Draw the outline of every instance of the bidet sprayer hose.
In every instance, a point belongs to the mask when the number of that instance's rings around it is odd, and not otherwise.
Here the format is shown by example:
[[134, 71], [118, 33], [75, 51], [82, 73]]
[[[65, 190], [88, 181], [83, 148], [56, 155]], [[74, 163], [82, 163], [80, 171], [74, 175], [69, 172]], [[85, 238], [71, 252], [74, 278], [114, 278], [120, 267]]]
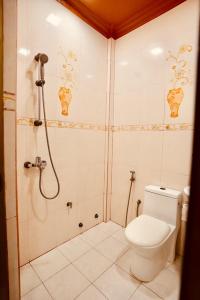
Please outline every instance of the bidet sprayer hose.
[[43, 85], [41, 86], [42, 96], [43, 113], [44, 117], [44, 123], [46, 138], [48, 152], [51, 165], [57, 182], [57, 191], [55, 195], [51, 197], [45, 195], [45, 194], [42, 189], [42, 175], [43, 169], [41, 168], [39, 168], [40, 172], [39, 177], [39, 186], [40, 192], [43, 197], [48, 200], [52, 200], [56, 198], [59, 195], [60, 191], [60, 185], [57, 173], [55, 169], [51, 153], [50, 145], [49, 140], [47, 125], [46, 115], [45, 104], [44, 93], [44, 89]]
[[131, 182], [130, 185], [128, 199], [126, 211], [125, 226], [125, 227], [127, 226], [128, 216], [129, 207], [130, 203], [130, 199], [131, 195], [133, 182], [135, 181], [135, 171], [130, 171], [131, 174], [130, 181]]

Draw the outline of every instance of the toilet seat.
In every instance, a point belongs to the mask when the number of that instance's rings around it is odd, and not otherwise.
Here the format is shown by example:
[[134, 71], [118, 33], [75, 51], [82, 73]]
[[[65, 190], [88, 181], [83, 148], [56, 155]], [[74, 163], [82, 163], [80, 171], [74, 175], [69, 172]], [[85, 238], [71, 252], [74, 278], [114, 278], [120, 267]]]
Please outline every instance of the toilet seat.
[[150, 216], [146, 215], [141, 215], [135, 219], [131, 222], [128, 225], [125, 231], [126, 238], [133, 244], [137, 246], [144, 247], [155, 247], [155, 246], [160, 244], [169, 234], [171, 230], [170, 226], [166, 223], [160, 220]]

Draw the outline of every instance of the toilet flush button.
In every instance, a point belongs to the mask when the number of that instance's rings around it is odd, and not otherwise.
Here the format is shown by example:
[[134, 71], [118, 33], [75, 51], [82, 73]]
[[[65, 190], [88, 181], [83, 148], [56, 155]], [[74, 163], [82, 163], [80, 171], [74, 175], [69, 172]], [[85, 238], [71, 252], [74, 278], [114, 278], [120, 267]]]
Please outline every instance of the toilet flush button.
[[160, 187], [161, 190], [166, 190], [166, 188], [164, 187]]

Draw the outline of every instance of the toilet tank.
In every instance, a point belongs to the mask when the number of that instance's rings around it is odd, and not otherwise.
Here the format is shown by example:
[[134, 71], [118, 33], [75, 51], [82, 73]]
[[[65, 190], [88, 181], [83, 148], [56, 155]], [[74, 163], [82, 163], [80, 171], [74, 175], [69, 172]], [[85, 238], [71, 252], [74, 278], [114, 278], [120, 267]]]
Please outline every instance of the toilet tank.
[[149, 215], [151, 216], [159, 219], [165, 221], [165, 222], [178, 227], [180, 222], [181, 212], [181, 207], [182, 193], [179, 191], [166, 188], [150, 185], [145, 187], [144, 197], [143, 210], [143, 214]]

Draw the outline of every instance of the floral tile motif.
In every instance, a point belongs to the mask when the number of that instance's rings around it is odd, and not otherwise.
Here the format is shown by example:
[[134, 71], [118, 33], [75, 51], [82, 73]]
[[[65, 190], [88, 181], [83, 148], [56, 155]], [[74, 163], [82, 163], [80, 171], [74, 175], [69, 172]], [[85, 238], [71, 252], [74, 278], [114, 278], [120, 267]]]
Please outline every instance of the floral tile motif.
[[168, 61], [171, 63], [171, 70], [172, 74], [171, 83], [172, 86], [169, 90], [167, 96], [167, 101], [169, 105], [170, 109], [170, 114], [171, 118], [177, 118], [179, 115], [179, 108], [184, 98], [184, 89], [183, 87], [191, 83], [191, 71], [190, 69], [188, 60], [186, 59], [186, 55], [192, 51], [192, 46], [188, 44], [181, 45], [177, 53], [173, 53], [170, 51], [168, 51], [168, 55], [166, 59]]
[[72, 91], [74, 87], [75, 83], [75, 75], [77, 58], [76, 54], [72, 51], [70, 51], [66, 54], [64, 53], [62, 49], [61, 48], [58, 55], [62, 56], [63, 60], [60, 79], [62, 80], [62, 84], [59, 89], [58, 94], [61, 106], [61, 113], [62, 115], [67, 117], [69, 114], [69, 108], [72, 98]]

